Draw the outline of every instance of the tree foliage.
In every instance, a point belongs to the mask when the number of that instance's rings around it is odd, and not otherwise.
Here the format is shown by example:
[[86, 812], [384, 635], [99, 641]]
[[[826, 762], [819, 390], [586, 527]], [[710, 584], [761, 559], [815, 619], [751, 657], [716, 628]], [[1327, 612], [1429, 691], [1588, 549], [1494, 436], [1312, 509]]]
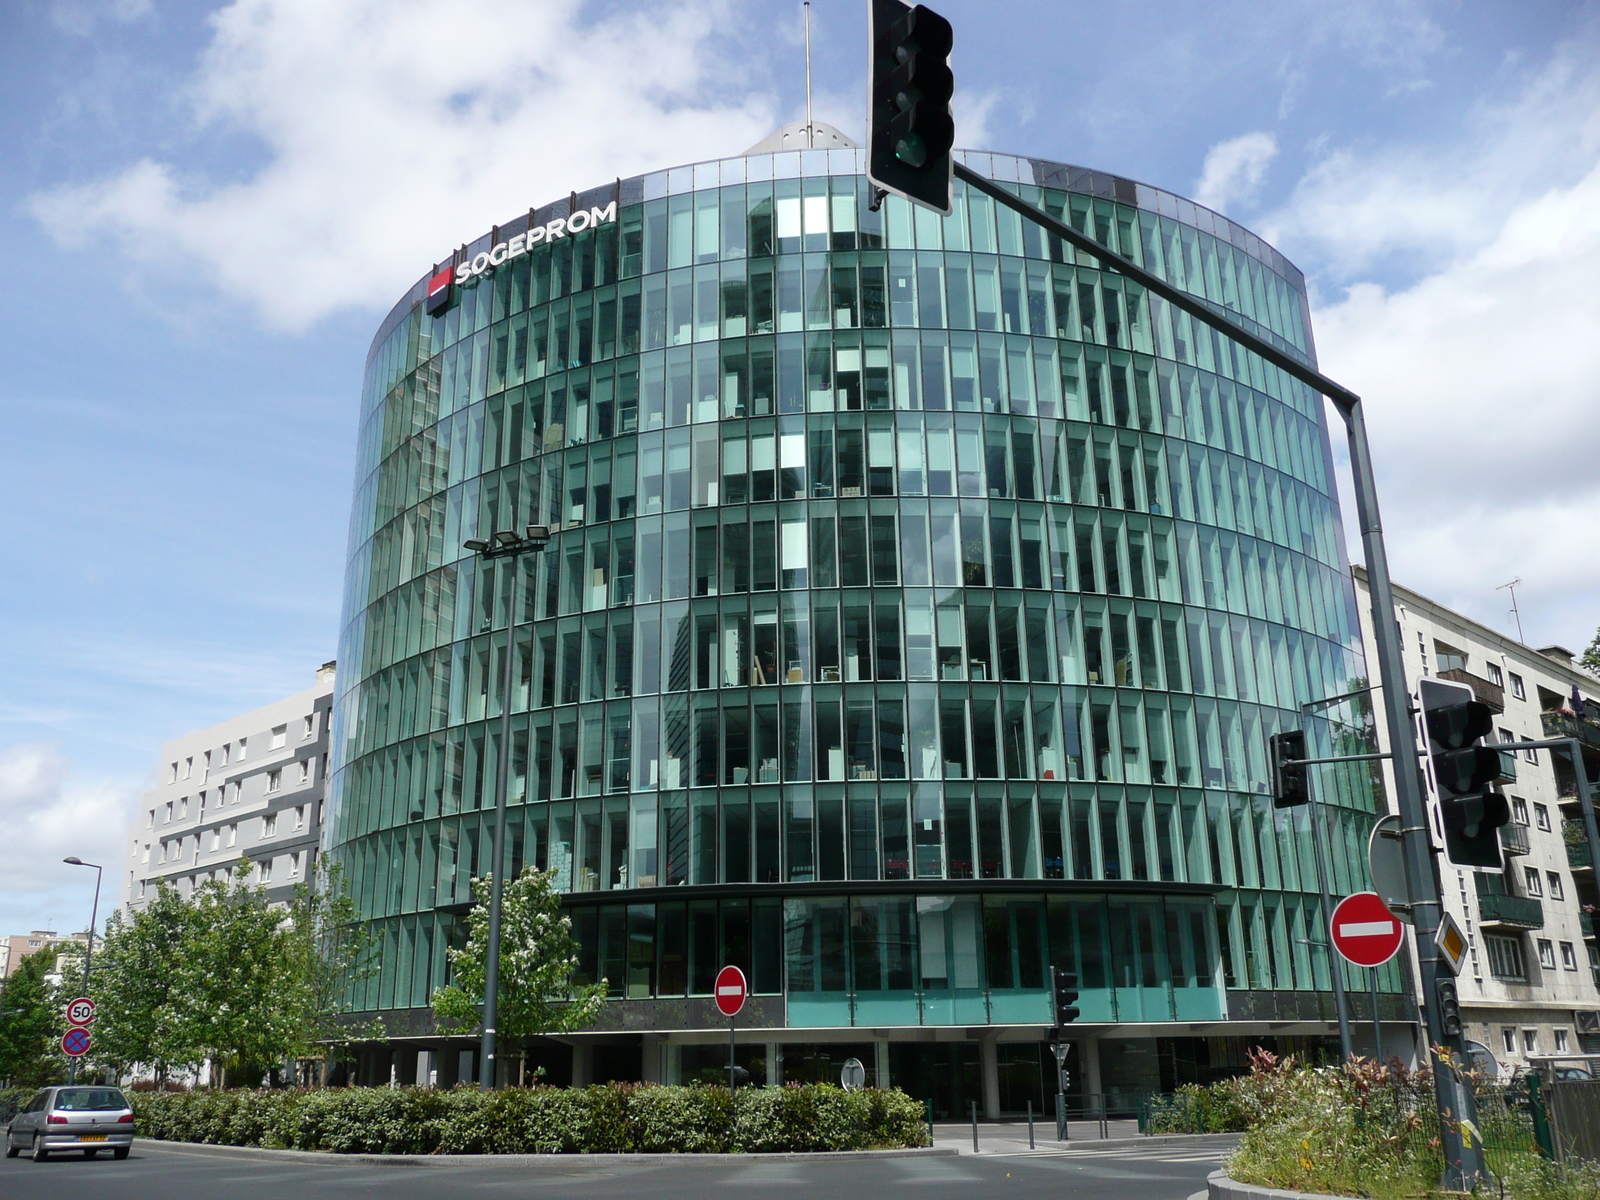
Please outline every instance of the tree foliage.
[[181, 1015], [184, 1005], [172, 966], [182, 954], [189, 931], [189, 906], [171, 885], [162, 880], [152, 901], [128, 917], [120, 910], [111, 914], [94, 972], [92, 992], [98, 1006], [94, 1036], [96, 1057], [120, 1074], [141, 1063], [153, 1069], [158, 1079], [163, 1081], [173, 1069], [191, 1066], [187, 1048], [181, 1044]]
[[45, 978], [53, 970], [56, 958], [55, 950], [47, 948], [25, 957], [0, 990], [0, 1076], [13, 1086], [33, 1088], [45, 1085], [59, 1077], [60, 1065], [59, 1039], [64, 1030], [64, 1020], [56, 1006], [55, 990]]
[[1580, 657], [1578, 666], [1593, 675], [1600, 676], [1600, 629], [1597, 629], [1594, 637], [1587, 648]]
[[[540, 872], [528, 867], [505, 887], [502, 902], [499, 1003], [496, 1033], [505, 1043], [535, 1034], [567, 1032], [590, 1023], [599, 1014], [608, 990], [607, 980], [574, 988], [571, 977], [578, 964], [578, 947], [571, 935], [571, 919], [561, 911], [560, 895], [554, 888], [555, 870]], [[445, 1027], [479, 1028], [485, 987], [491, 881], [488, 877], [473, 880], [475, 904], [468, 917], [469, 936], [465, 947], [449, 951], [454, 978], [451, 984], [435, 991], [431, 1001], [436, 1016]]]
[[348, 1017], [356, 1002], [357, 986], [377, 971], [381, 943], [359, 919], [357, 907], [349, 893], [341, 862], [320, 858], [310, 880], [297, 886], [289, 910], [286, 945], [288, 972], [298, 981], [296, 1047], [298, 1053], [311, 1053], [324, 1044], [382, 1035], [381, 1022], [367, 1028], [353, 1028]]

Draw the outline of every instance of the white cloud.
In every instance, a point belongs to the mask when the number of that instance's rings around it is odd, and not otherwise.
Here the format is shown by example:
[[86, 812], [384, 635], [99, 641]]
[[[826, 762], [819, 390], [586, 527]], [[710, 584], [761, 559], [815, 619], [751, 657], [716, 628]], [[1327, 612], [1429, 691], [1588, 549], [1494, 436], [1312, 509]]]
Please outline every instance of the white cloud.
[[127, 25], [153, 15], [153, 0], [54, 0], [49, 9], [52, 22], [59, 30], [72, 36], [91, 37], [103, 20]]
[[1236, 203], [1248, 202], [1256, 193], [1264, 177], [1266, 169], [1278, 152], [1278, 143], [1271, 133], [1256, 131], [1213, 145], [1206, 154], [1200, 178], [1195, 187], [1193, 199], [1198, 203], [1219, 212], [1227, 212]]
[[93, 872], [62, 863], [65, 856], [74, 855], [104, 868], [99, 910], [102, 918], [116, 905], [127, 868], [125, 843], [135, 792], [106, 780], [86, 781], [75, 779], [65, 758], [53, 744], [34, 741], [0, 749], [0, 826], [7, 834], [0, 842], [0, 878], [6, 882], [0, 896], [0, 933], [25, 932], [29, 928], [82, 929], [88, 924], [94, 881]]
[[[1594, 82], [1572, 74], [1565, 54], [1493, 126], [1446, 154], [1388, 152], [1368, 161], [1350, 152], [1314, 171], [1279, 226], [1305, 230], [1337, 203], [1323, 185], [1335, 173], [1365, 180], [1381, 197], [1343, 214], [1325, 242], [1329, 272], [1364, 262], [1376, 273], [1380, 249], [1398, 247], [1431, 227], [1437, 263], [1411, 280], [1387, 286], [1360, 277], [1313, 312], [1321, 362], [1329, 375], [1363, 394], [1396, 579], [1512, 633], [1499, 585], [1517, 576], [1525, 629], [1535, 645], [1552, 639], [1582, 649], [1600, 618], [1600, 291], [1600, 138], [1595, 138]], [[1540, 163], [1529, 147], [1548, 139], [1552, 121], [1565, 136], [1565, 153]]]
[[195, 271], [221, 291], [254, 307], [274, 326], [295, 330], [342, 308], [384, 306], [454, 246], [526, 207], [641, 170], [740, 152], [776, 125], [758, 80], [714, 39], [722, 5], [710, 0], [589, 20], [579, 0], [342, 0], [236, 0], [213, 16], [214, 33], [191, 87], [199, 131], [245, 135], [264, 151], [259, 167], [244, 174], [189, 175], [167, 162], [148, 157], [111, 176], [34, 196], [31, 209], [63, 245], [108, 246], [174, 278]]

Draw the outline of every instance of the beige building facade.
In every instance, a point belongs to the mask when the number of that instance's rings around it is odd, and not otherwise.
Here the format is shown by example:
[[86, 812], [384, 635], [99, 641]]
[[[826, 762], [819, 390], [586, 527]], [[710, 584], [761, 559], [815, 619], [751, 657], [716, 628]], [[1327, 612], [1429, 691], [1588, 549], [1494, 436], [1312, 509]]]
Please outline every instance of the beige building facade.
[[[1499, 869], [1462, 868], [1439, 856], [1444, 905], [1466, 933], [1471, 948], [1457, 985], [1468, 1038], [1482, 1046], [1505, 1072], [1524, 1068], [1533, 1056], [1600, 1053], [1600, 946], [1594, 934], [1600, 901], [1591, 850], [1584, 835], [1572, 761], [1560, 751], [1515, 751], [1515, 779], [1501, 786], [1512, 807], [1512, 822], [1501, 830], [1502, 863]], [[1589, 780], [1600, 776], [1600, 681], [1578, 668], [1566, 648], [1528, 646], [1397, 584], [1395, 602], [1410, 686], [1427, 677], [1464, 684], [1495, 713], [1495, 737], [1501, 742], [1577, 737]], [[1362, 631], [1369, 661], [1376, 661], [1365, 572], [1356, 568]], [[1435, 785], [1426, 771], [1436, 845], [1443, 846]], [[1388, 750], [1380, 722], [1380, 744]]]

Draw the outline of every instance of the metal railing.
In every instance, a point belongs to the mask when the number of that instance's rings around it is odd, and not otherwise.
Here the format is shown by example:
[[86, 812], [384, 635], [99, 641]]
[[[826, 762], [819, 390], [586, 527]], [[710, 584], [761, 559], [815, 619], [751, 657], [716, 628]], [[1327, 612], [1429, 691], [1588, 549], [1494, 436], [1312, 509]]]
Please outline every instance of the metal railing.
[[1529, 833], [1526, 826], [1513, 822], [1500, 827], [1499, 834], [1502, 849], [1506, 855], [1522, 856], [1527, 855], [1531, 852]]
[[1478, 700], [1493, 709], [1496, 714], [1504, 711], [1504, 688], [1491, 681], [1461, 669], [1452, 668], [1436, 672], [1438, 678], [1464, 684], [1470, 687]]
[[1600, 723], [1559, 710], [1541, 712], [1541, 723], [1545, 738], [1572, 737], [1591, 747], [1600, 748]]

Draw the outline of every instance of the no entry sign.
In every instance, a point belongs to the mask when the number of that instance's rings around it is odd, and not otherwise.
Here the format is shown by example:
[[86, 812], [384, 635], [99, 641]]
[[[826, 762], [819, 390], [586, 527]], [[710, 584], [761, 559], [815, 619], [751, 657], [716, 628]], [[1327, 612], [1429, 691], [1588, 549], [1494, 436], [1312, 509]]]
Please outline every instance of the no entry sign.
[[1401, 924], [1375, 892], [1361, 892], [1345, 898], [1335, 909], [1330, 922], [1333, 945], [1346, 960], [1358, 966], [1375, 967], [1387, 962], [1398, 950], [1403, 937]]
[[717, 975], [714, 986], [715, 998], [718, 1009], [725, 1016], [732, 1018], [741, 1011], [747, 996], [747, 985], [745, 976], [738, 967], [730, 965], [724, 967]]

